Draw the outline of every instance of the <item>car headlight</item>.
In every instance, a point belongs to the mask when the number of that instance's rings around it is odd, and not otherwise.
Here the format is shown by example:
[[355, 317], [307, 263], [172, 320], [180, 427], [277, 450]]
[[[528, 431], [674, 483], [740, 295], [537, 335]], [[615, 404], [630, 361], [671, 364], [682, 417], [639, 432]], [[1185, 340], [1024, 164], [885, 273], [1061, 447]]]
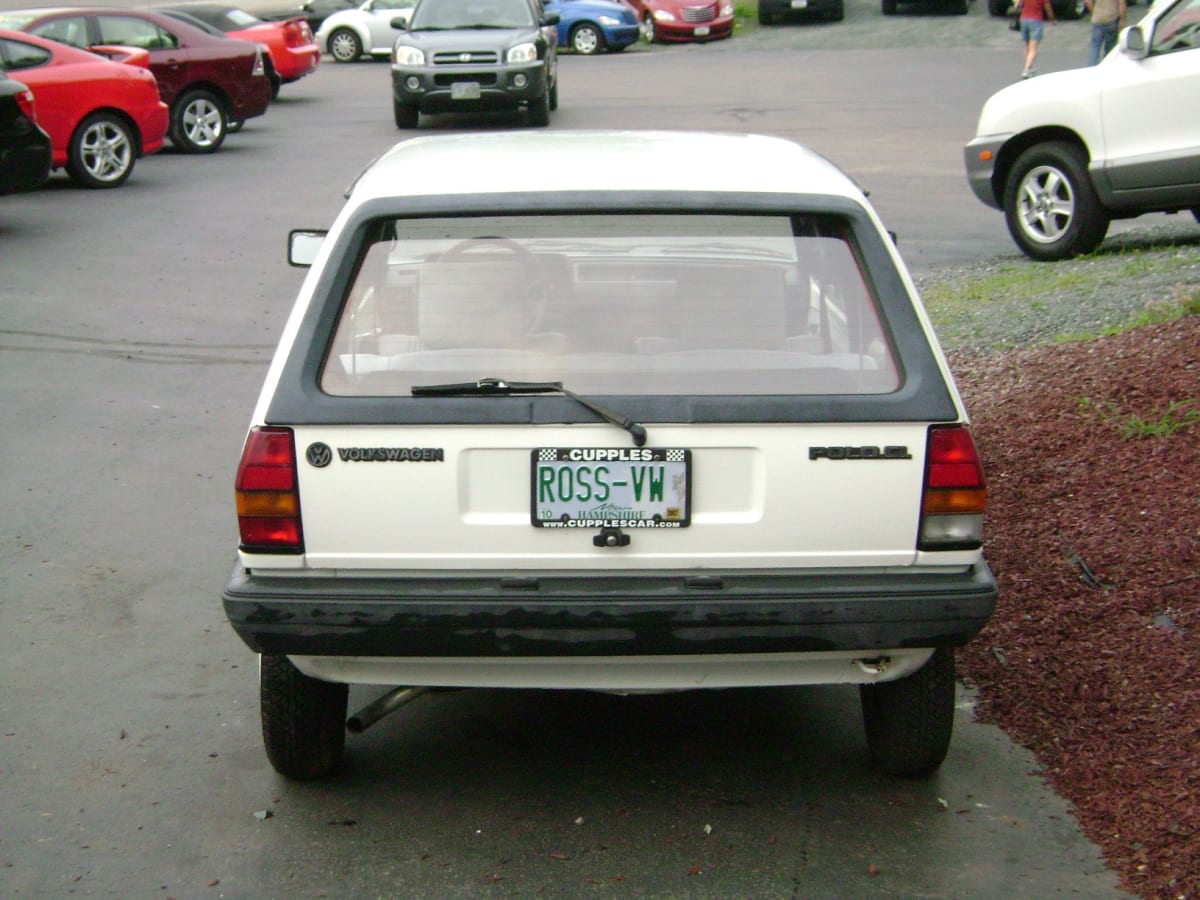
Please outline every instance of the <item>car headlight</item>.
[[619, 20], [613, 17], [604, 15], [598, 17], [599, 23], [604, 26], [614, 26], [620, 24]]
[[676, 17], [669, 11], [661, 9], [657, 9], [653, 11], [654, 20], [659, 21], [674, 21]]
[[734, 7], [732, 3], [725, 3], [721, 5], [720, 14], [722, 16], [730, 16], [734, 14]]
[[398, 44], [394, 47], [393, 56], [393, 61], [397, 64], [407, 66], [423, 66], [425, 63], [425, 56], [422, 50], [411, 46]]
[[507, 51], [506, 60], [509, 64], [516, 63], [524, 63], [533, 62], [538, 59], [537, 49], [534, 43], [528, 42], [514, 46]]

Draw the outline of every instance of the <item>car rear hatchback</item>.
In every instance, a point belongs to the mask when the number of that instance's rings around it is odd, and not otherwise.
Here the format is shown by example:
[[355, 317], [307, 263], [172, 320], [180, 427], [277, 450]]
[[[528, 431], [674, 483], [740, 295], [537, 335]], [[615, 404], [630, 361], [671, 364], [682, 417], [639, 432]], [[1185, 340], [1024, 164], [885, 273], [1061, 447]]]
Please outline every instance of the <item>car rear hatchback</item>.
[[[268, 755], [280, 773], [303, 780], [328, 773], [344, 751], [348, 683], [388, 685], [395, 690], [349, 721], [360, 729], [423, 687], [582, 688], [620, 692], [827, 683], [860, 684], [869, 751], [884, 771], [914, 775], [935, 770], [948, 750], [954, 705], [953, 648], [976, 635], [992, 611], [997, 589], [981, 553], [986, 488], [961, 401], [902, 261], [861, 191], [830, 162], [789, 141], [757, 136], [656, 132], [557, 132], [419, 138], [399, 144], [362, 174], [329, 234], [294, 234], [293, 247], [321, 241], [255, 410], [236, 481], [241, 547], [223, 602], [234, 628], [262, 658], [263, 725]], [[712, 159], [737, 160], [721, 189], [695, 190]], [[600, 166], [633, 174], [619, 189], [599, 190], [582, 174]], [[654, 160], [682, 160], [665, 175]]]

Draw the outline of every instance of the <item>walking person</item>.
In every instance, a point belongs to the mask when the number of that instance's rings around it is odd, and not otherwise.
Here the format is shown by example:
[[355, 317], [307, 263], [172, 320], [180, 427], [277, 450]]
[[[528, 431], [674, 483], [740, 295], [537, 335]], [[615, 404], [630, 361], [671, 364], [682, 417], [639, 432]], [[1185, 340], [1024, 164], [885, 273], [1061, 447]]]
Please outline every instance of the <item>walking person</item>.
[[1083, 0], [1091, 15], [1091, 29], [1088, 59], [1088, 66], [1094, 66], [1115, 47], [1120, 29], [1125, 27], [1127, 15], [1127, 0]]
[[1021, 35], [1025, 45], [1023, 79], [1028, 78], [1035, 74], [1035, 64], [1040, 43], [1044, 35], [1044, 22], [1048, 18], [1053, 24], [1057, 23], [1050, 0], [1022, 0], [1019, 20]]

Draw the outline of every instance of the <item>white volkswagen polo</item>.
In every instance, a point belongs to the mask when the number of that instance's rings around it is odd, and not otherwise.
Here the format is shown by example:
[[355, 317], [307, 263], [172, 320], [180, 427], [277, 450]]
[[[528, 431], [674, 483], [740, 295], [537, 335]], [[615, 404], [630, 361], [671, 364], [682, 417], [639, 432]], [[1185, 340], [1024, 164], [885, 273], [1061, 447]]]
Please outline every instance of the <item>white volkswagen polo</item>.
[[[963, 405], [897, 248], [858, 186], [823, 157], [781, 138], [731, 134], [559, 131], [421, 137], [402, 142], [363, 172], [329, 232], [293, 232], [292, 261], [312, 262], [255, 409], [235, 482], [241, 545], [223, 600], [231, 625], [260, 658], [262, 715], [267, 754], [277, 771], [296, 780], [320, 777], [337, 766], [347, 736], [430, 687], [580, 688], [622, 692], [830, 683], [860, 684], [867, 747], [880, 769], [897, 774], [931, 773], [948, 752], [954, 712], [954, 647], [972, 639], [991, 614], [998, 589], [981, 553], [986, 488]], [[392, 688], [347, 722], [349, 684]]]

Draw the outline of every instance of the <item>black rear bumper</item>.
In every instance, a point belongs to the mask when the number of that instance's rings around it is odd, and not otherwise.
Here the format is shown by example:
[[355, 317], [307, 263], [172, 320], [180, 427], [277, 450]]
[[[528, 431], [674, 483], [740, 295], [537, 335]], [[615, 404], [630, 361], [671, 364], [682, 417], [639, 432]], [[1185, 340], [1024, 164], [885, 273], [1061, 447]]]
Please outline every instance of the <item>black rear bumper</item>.
[[976, 636], [993, 611], [998, 592], [991, 570], [983, 564], [948, 574], [848, 575], [781, 572], [696, 572], [547, 574], [517, 578], [490, 574], [384, 578], [260, 577], [237, 565], [222, 596], [226, 615], [241, 638], [256, 652], [293, 655], [391, 657], [544, 657], [805, 652], [959, 646]]

